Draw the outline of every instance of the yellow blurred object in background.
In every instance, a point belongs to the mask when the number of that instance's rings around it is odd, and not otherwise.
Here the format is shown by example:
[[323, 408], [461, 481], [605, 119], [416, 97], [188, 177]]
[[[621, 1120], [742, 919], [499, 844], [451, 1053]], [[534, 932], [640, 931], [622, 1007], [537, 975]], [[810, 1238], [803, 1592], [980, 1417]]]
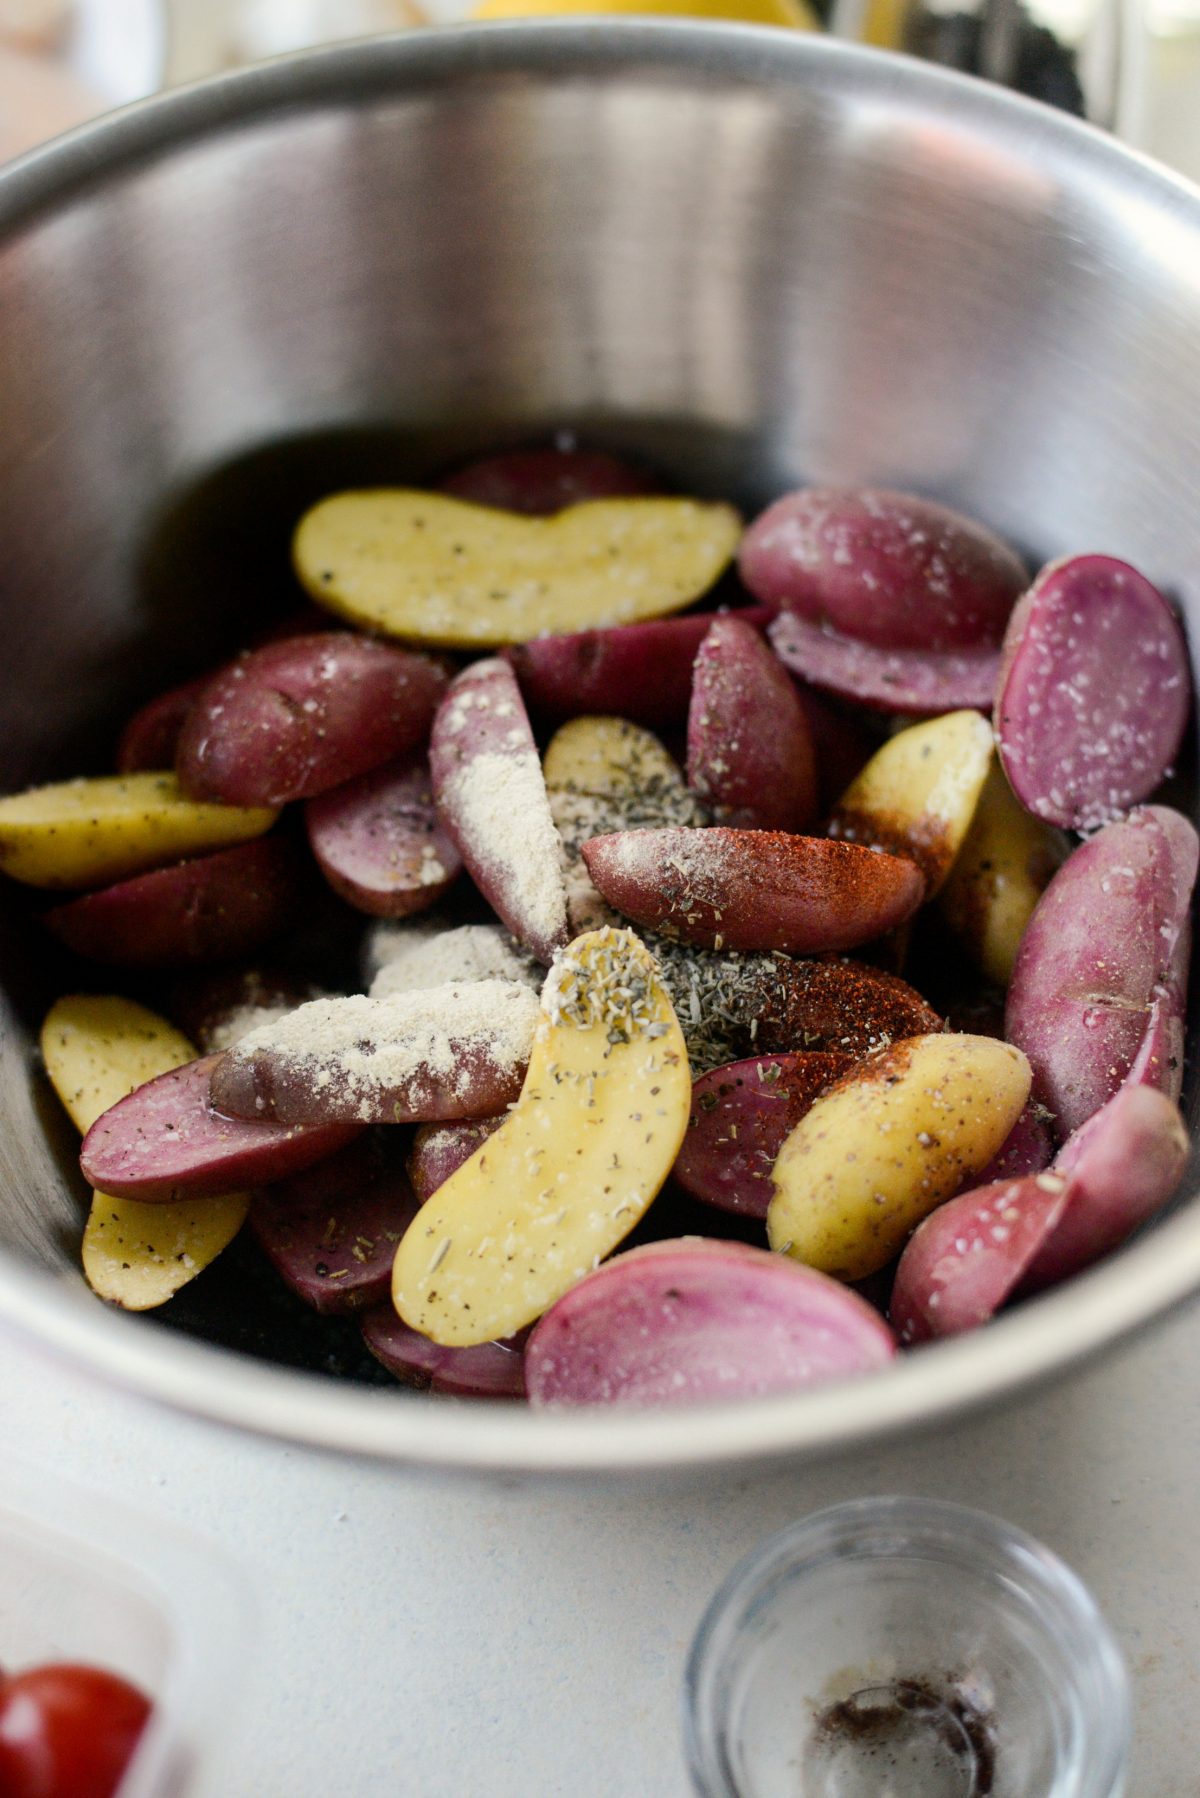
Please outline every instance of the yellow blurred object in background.
[[819, 28], [815, 16], [803, 0], [480, 0], [469, 16], [476, 21], [568, 15], [672, 16], [771, 25], [810, 30]]

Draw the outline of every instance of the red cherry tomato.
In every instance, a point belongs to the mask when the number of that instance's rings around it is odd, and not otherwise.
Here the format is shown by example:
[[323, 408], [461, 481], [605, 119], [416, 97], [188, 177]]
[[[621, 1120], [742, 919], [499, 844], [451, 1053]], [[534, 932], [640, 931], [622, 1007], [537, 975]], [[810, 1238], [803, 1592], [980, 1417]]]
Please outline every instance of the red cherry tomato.
[[107, 1671], [85, 1665], [55, 1664], [0, 1678], [0, 1798], [113, 1798], [151, 1709], [147, 1699], [130, 1683]]

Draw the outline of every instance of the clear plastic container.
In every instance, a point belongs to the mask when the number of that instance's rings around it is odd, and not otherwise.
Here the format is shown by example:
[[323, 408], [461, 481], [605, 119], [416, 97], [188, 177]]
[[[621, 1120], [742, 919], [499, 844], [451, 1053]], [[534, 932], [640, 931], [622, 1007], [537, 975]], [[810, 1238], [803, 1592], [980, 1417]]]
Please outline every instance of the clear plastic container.
[[253, 1632], [253, 1608], [244, 1576], [218, 1547], [86, 1489], [64, 1483], [57, 1473], [14, 1462], [6, 1453], [0, 1476], [0, 1666], [14, 1670], [51, 1661], [91, 1662], [131, 1679], [154, 1701], [153, 1716], [119, 1791], [119, 1798], [186, 1798], [218, 1735], [225, 1731]]
[[1128, 1677], [1113, 1635], [1085, 1587], [1062, 1562], [1034, 1540], [991, 1516], [947, 1504], [903, 1498], [858, 1501], [816, 1514], [767, 1541], [736, 1568], [709, 1606], [692, 1647], [685, 1682], [685, 1737], [694, 1789], [705, 1798], [1119, 1798], [1125, 1786], [1131, 1727]]

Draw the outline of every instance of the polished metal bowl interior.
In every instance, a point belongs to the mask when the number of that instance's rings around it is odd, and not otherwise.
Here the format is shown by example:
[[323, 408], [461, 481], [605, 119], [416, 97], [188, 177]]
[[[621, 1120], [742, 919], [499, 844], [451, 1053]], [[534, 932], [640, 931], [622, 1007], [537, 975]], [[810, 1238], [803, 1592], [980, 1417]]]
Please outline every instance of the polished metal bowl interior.
[[[661, 462], [683, 486], [755, 505], [801, 479], [887, 482], [950, 498], [1041, 558], [1080, 548], [1124, 555], [1200, 613], [1200, 195], [1090, 130], [965, 78], [808, 38], [739, 28], [574, 22], [422, 34], [288, 60], [150, 102], [78, 133], [0, 175], [0, 508], [6, 677], [0, 732], [3, 788], [105, 766], [116, 722], [139, 700], [234, 644], [255, 609], [288, 603], [287, 530], [304, 503], [339, 483], [418, 477], [457, 453], [566, 425]], [[643, 1469], [821, 1452], [938, 1420], [1068, 1366], [1159, 1315], [1200, 1287], [1200, 1207], [1189, 1203], [1102, 1269], [981, 1332], [851, 1386], [715, 1410], [710, 1414], [533, 1416], [358, 1386], [231, 1352], [99, 1306], [75, 1271], [83, 1199], [72, 1138], [37, 1070], [31, 1039], [61, 976], [19, 902], [3, 911], [0, 1120], [0, 1322], [115, 1381], [226, 1422], [403, 1461], [512, 1470]]]

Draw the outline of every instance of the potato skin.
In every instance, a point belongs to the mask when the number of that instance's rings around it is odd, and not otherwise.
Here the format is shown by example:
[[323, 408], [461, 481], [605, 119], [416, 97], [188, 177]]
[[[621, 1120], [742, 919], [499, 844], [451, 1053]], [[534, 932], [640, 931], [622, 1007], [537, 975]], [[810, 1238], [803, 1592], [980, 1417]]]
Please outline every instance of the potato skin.
[[424, 1124], [416, 1129], [407, 1164], [408, 1175], [417, 1200], [423, 1204], [505, 1121], [507, 1112], [485, 1118]]
[[[718, 614], [702, 613], [609, 628], [535, 638], [505, 650], [531, 711], [551, 719], [569, 719], [588, 714], [615, 714], [653, 728], [671, 727], [686, 719], [690, 702], [694, 657]], [[763, 627], [773, 614], [767, 607], [746, 607], [729, 615], [750, 626]]]
[[75, 953], [98, 962], [150, 969], [209, 963], [253, 953], [285, 926], [291, 916], [302, 875], [293, 847], [281, 838], [271, 837], [142, 875], [51, 909], [42, 918], [48, 929]]
[[852, 1057], [843, 1053], [795, 1052], [752, 1058], [712, 1070], [694, 1082], [692, 1109], [687, 1133], [673, 1169], [673, 1180], [694, 1198], [728, 1212], [765, 1219], [772, 1191], [771, 1175], [778, 1149], [818, 1096], [852, 1067]]
[[123, 729], [116, 749], [116, 765], [118, 773], [163, 770], [174, 766], [179, 736], [186, 716], [212, 676], [202, 675], [173, 688], [150, 700], [136, 712]]
[[851, 948], [893, 928], [918, 909], [923, 891], [923, 878], [913, 862], [848, 844], [778, 832], [719, 828], [643, 830], [598, 837], [583, 845], [583, 859], [599, 892], [624, 915], [646, 927], [705, 948], [807, 954]]
[[888, 1326], [864, 1300], [814, 1271], [745, 1244], [686, 1237], [641, 1246], [604, 1263], [559, 1300], [534, 1328], [526, 1348], [526, 1382], [532, 1404], [543, 1407], [578, 1405], [671, 1406], [684, 1402], [704, 1403], [799, 1389], [886, 1366], [896, 1351]]
[[84, 1176], [104, 1191], [148, 1203], [219, 1194], [288, 1177], [341, 1148], [362, 1130], [359, 1123], [341, 1122], [305, 1129], [223, 1116], [209, 1105], [209, 1079], [221, 1055], [201, 1058], [158, 1076], [109, 1108], [88, 1130], [80, 1153]]
[[862, 1280], [888, 1263], [918, 1223], [993, 1159], [1028, 1099], [1032, 1071], [1021, 1050], [990, 1038], [945, 1034], [910, 1038], [870, 1056], [814, 1104], [783, 1145], [775, 1164], [775, 1190], [767, 1216], [771, 1247], [843, 1280]]
[[1040, 1174], [980, 1185], [938, 1207], [917, 1229], [902, 1254], [896, 1274], [890, 1308], [891, 1320], [904, 1346], [968, 1331], [986, 1323], [1014, 1292], [1061, 1219], [1068, 1200], [1068, 1181], [1059, 1174]]
[[380, 917], [407, 917], [429, 909], [442, 899], [463, 869], [457, 848], [438, 820], [426, 759], [419, 755], [375, 770], [305, 802], [305, 829], [315, 860], [334, 891], [361, 912]]
[[1023, 1288], [1034, 1292], [1073, 1275], [1122, 1244], [1171, 1199], [1185, 1172], [1190, 1146], [1186, 1127], [1177, 1106], [1166, 1094], [1146, 1085], [1128, 1083], [1063, 1146], [1053, 1171], [1066, 1179], [1069, 1190], [1064, 1210], [1028, 1269]]
[[592, 500], [660, 493], [663, 483], [650, 471], [603, 451], [541, 447], [505, 451], [473, 461], [439, 481], [439, 491], [465, 501], [530, 516], [549, 516], [575, 504]]
[[390, 1304], [371, 1310], [362, 1322], [363, 1343], [374, 1357], [405, 1386], [436, 1393], [480, 1399], [524, 1399], [526, 1395], [523, 1363], [524, 1335], [465, 1347], [449, 1347], [435, 1343], [403, 1323]]
[[1050, 823], [1086, 832], [1114, 820], [1157, 789], [1179, 750], [1191, 705], [1190, 665], [1181, 626], [1163, 597], [1137, 570], [1111, 556], [1089, 555], [1065, 558], [1046, 567], [1017, 606], [1006, 633], [996, 703], [997, 734], [1001, 760], [1014, 793], [1034, 815]]
[[783, 496], [755, 520], [745, 533], [738, 561], [742, 578], [755, 597], [878, 648], [937, 652], [1000, 642], [1008, 616], [1028, 581], [1022, 562], [1003, 542], [973, 520], [929, 500], [892, 490], [812, 487]]
[[434, 717], [429, 750], [431, 778], [439, 817], [479, 889], [515, 938], [547, 965], [568, 939], [567, 898], [560, 861], [561, 846], [551, 812], [537, 748], [515, 677], [507, 662], [492, 656], [467, 666], [452, 682]]
[[786, 611], [773, 620], [767, 631], [774, 650], [787, 669], [816, 687], [870, 709], [891, 714], [932, 715], [963, 708], [991, 710], [1000, 674], [1000, 652], [989, 644], [939, 652], [878, 647], [818, 625]]
[[790, 678], [757, 631], [733, 616], [714, 620], [696, 655], [688, 722], [687, 784], [720, 821], [734, 826], [800, 832], [814, 821], [817, 809], [817, 782], [814, 749], [805, 712]]
[[[1190, 937], [1188, 911], [1200, 850], [1194, 826], [1168, 807], [1139, 807], [1126, 819], [1107, 826], [1074, 850], [1046, 889], [1022, 938], [1007, 1000], [1005, 1034], [1027, 1054], [1034, 1069], [1034, 1096], [1054, 1113], [1060, 1137], [1072, 1134], [1115, 1093], [1130, 1071], [1157, 1007], [1165, 1019], [1182, 1018]], [[1176, 1071], [1164, 1063], [1158, 1071], [1162, 1085]]]
[[386, 1298], [395, 1246], [416, 1213], [417, 1203], [403, 1169], [386, 1166], [378, 1138], [366, 1133], [326, 1160], [290, 1178], [252, 1193], [249, 1224], [268, 1260], [291, 1290], [320, 1315], [341, 1315], [370, 1307]]
[[190, 797], [244, 805], [276, 805], [316, 795], [418, 748], [425, 740], [448, 676], [441, 661], [340, 630], [288, 638], [249, 652], [215, 675], [192, 705], [180, 733], [176, 763], [181, 786]]

